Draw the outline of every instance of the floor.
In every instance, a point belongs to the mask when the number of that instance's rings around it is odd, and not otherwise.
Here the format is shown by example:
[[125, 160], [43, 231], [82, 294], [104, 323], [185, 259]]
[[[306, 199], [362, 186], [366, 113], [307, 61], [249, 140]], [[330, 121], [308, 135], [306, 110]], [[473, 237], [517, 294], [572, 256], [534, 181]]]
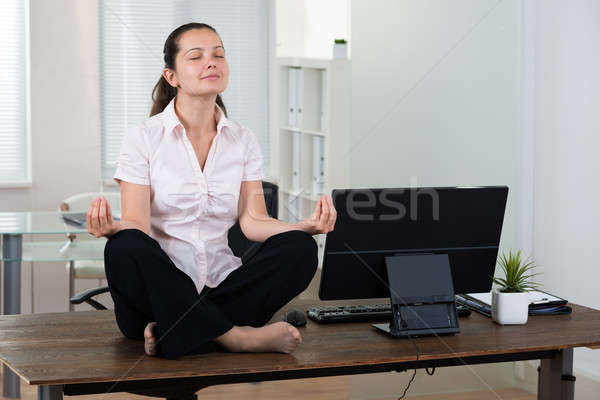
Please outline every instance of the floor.
[[[334, 377], [265, 382], [254, 384], [236, 384], [207, 388], [197, 393], [200, 400], [233, 400], [237, 399], [250, 400], [256, 399], [275, 400], [290, 398], [297, 400], [350, 400], [349, 385], [349, 376], [342, 377]], [[536, 400], [536, 395], [514, 388], [491, 391], [479, 391], [460, 393], [449, 393], [421, 396], [410, 396], [410, 389], [407, 398], [418, 400]], [[111, 393], [82, 396], [65, 396], [65, 400], [143, 400], [156, 398], [140, 396], [126, 393]], [[37, 400], [37, 387], [28, 385], [22, 381], [21, 388], [21, 400]], [[369, 400], [385, 400], [382, 398], [373, 398]], [[0, 379], [0, 388], [3, 383]], [[8, 399], [2, 396], [2, 400]]]

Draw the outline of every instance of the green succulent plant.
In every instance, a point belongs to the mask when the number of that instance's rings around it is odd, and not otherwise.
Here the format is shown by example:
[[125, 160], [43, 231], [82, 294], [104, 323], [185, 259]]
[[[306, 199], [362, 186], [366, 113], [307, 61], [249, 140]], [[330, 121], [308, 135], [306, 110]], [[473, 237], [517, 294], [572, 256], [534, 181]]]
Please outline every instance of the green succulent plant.
[[530, 280], [535, 276], [540, 274], [538, 273], [532, 273], [532, 270], [535, 266], [534, 262], [529, 259], [522, 260], [521, 255], [521, 250], [514, 254], [510, 250], [507, 258], [506, 252], [502, 254], [498, 261], [504, 273], [504, 278], [493, 277], [493, 282], [501, 286], [500, 292], [522, 292], [530, 290], [536, 290], [540, 285]]

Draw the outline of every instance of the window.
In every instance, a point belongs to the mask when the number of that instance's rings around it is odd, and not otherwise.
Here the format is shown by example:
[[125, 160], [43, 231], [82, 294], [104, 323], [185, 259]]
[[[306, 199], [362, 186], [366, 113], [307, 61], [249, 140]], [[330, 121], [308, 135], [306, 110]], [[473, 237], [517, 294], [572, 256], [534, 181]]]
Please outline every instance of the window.
[[111, 181], [115, 170], [115, 161], [119, 152], [122, 138], [127, 129], [138, 124], [148, 116], [151, 106], [151, 92], [164, 67], [162, 49], [168, 34], [177, 27], [188, 22], [204, 22], [215, 28], [220, 35], [226, 49], [230, 72], [228, 88], [221, 94], [230, 118], [252, 129], [260, 140], [265, 159], [269, 157], [268, 110], [268, 0], [222, 0], [218, 2], [200, 2], [192, 0], [104, 0], [99, 3], [101, 141], [102, 178], [106, 182]]
[[3, 0], [0, 6], [0, 61], [2, 65], [0, 72], [0, 185], [5, 187], [26, 186], [31, 185], [29, 114], [29, 69], [28, 56], [29, 50], [28, 30], [28, 0]]

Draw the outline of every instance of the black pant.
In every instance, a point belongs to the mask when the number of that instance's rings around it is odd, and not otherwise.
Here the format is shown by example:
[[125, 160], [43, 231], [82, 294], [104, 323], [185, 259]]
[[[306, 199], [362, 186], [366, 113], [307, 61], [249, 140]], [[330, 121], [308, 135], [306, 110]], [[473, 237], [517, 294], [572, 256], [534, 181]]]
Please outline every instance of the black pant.
[[215, 288], [205, 287], [199, 295], [191, 278], [176, 267], [172, 261], [155, 240], [138, 229], [125, 229], [110, 237], [104, 251], [106, 276], [115, 307], [116, 321], [122, 333], [128, 338], [142, 340], [145, 327], [151, 321], [157, 321], [156, 333], [159, 354], [167, 358], [174, 359], [184, 355], [209, 352], [219, 349], [212, 340], [230, 330], [234, 325], [259, 327], [267, 323], [277, 311], [306, 288], [313, 277], [318, 263], [316, 243], [310, 234], [297, 230], [280, 233], [272, 236], [259, 245], [259, 250]]

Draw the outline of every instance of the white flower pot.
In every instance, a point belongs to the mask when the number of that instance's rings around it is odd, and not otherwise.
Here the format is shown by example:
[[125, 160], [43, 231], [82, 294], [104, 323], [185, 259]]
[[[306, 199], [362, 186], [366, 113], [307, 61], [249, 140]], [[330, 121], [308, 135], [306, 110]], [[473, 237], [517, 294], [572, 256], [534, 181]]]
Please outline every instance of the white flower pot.
[[492, 320], [502, 325], [515, 324], [526, 324], [528, 317], [529, 296], [527, 292], [515, 293], [505, 293], [501, 292], [497, 289], [492, 290], [492, 307], [491, 312], [492, 316]]
[[347, 58], [347, 43], [334, 43], [333, 52], [333, 58], [336, 59], [343, 59]]

